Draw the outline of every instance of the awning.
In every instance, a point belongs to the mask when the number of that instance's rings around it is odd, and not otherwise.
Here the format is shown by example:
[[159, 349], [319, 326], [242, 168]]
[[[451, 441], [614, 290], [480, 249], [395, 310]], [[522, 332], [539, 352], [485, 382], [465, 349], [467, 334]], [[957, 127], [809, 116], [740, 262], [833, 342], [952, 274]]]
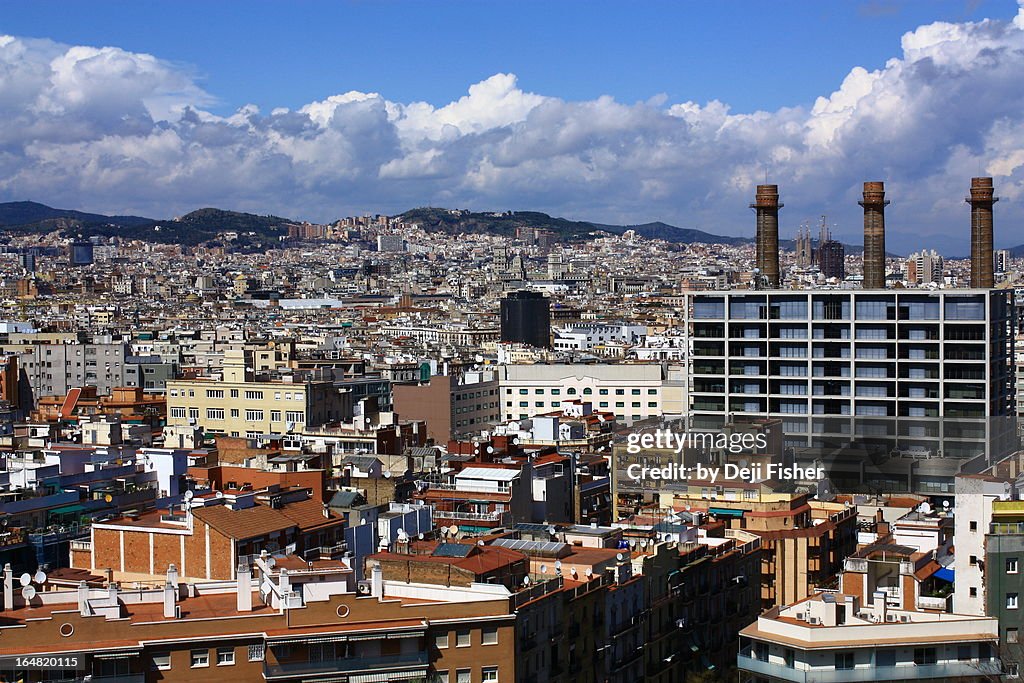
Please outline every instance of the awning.
[[709, 513], [718, 516], [722, 516], [738, 518], [742, 517], [747, 510], [740, 509], [709, 507]]
[[954, 582], [954, 570], [947, 568], [941, 568], [934, 573], [933, 576], [942, 580], [949, 582]]
[[49, 510], [50, 514], [67, 514], [80, 513], [86, 511], [86, 506], [82, 504], [72, 504]]

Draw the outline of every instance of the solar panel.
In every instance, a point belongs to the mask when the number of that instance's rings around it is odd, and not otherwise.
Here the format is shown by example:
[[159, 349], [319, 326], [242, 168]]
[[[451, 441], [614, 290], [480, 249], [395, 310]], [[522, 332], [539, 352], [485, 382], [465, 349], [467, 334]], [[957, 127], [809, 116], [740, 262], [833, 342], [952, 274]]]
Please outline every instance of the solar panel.
[[494, 541], [493, 545], [499, 546], [518, 551], [531, 556], [558, 557], [562, 555], [568, 547], [568, 544], [555, 542], [533, 541], [529, 540], [501, 538]]
[[472, 545], [451, 543], [440, 543], [432, 553], [432, 556], [439, 557], [447, 557], [458, 558], [467, 557], [474, 547]]

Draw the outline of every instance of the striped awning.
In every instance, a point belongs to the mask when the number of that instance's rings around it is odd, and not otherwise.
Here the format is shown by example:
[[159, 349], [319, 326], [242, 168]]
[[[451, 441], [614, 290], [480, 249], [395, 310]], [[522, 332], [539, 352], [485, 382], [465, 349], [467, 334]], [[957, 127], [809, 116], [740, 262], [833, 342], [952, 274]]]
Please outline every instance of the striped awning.
[[96, 652], [92, 653], [92, 657], [95, 659], [107, 660], [126, 659], [140, 656], [141, 653], [137, 651], [131, 652]]
[[351, 675], [349, 678], [349, 683], [388, 683], [392, 681], [408, 681], [410, 677], [419, 674], [426, 675], [426, 668], [424, 665], [420, 670], [414, 671], [392, 672], [387, 672]]

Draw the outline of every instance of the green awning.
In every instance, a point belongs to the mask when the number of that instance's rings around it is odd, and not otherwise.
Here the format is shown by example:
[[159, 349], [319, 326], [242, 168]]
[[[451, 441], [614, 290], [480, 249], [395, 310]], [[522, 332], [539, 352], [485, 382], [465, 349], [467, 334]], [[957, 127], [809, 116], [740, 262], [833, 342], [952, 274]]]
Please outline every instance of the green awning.
[[50, 510], [50, 514], [69, 514], [85, 512], [86, 508], [84, 505], [79, 503], [80, 504], [73, 504], [64, 506]]
[[746, 510], [739, 509], [725, 508], [709, 507], [709, 513], [718, 516], [724, 516], [738, 518], [742, 517]]

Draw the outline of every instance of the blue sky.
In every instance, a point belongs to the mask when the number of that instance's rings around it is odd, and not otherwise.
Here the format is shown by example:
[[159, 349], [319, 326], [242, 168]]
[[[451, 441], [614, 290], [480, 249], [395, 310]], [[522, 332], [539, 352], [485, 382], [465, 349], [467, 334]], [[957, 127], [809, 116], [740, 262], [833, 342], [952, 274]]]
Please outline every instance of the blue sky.
[[801, 223], [827, 213], [841, 238], [859, 242], [858, 194], [864, 180], [884, 180], [890, 193], [889, 246], [897, 252], [932, 246], [950, 254], [967, 253], [965, 192], [972, 175], [994, 175], [1000, 197], [996, 242], [1004, 247], [1024, 243], [1024, 10], [1011, 0], [973, 2], [872, 0], [861, 2], [527, 2], [35, 2], [4, 2], [0, 29], [0, 201], [30, 199], [65, 208], [166, 217], [207, 205], [321, 221], [352, 214], [400, 211], [425, 205], [491, 210], [524, 209], [601, 222], [638, 223], [657, 220], [729, 235], [753, 234], [748, 204], [766, 171], [786, 202], [781, 233], [790, 238]]

